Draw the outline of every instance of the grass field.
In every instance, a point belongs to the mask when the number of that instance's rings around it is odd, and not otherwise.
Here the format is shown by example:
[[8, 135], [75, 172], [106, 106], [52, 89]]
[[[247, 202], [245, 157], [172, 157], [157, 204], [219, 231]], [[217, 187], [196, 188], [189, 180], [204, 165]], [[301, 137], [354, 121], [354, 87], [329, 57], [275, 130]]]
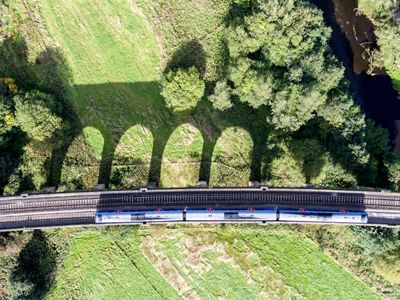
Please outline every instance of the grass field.
[[130, 298], [151, 299], [167, 298], [171, 299], [181, 297], [188, 299], [320, 299], [324, 297], [331, 299], [379, 299], [376, 295], [363, 283], [322, 252], [308, 239], [290, 230], [274, 227], [251, 227], [242, 228], [231, 226], [198, 226], [176, 228], [163, 226], [154, 226], [147, 228], [111, 228], [107, 230], [90, 230], [84, 233], [76, 234], [71, 244], [71, 250], [64, 261], [63, 266], [47, 299], [126, 299]]
[[137, 5], [141, 8], [152, 25], [155, 32], [160, 38], [160, 42], [162, 46], [162, 66], [164, 67], [178, 63], [195, 64], [204, 72], [207, 79], [214, 79], [221, 75], [224, 55], [223, 33], [224, 27], [224, 22], [231, 0], [212, 1], [204, 0], [193, 1], [181, 0], [137, 0]]
[[218, 163], [213, 164], [211, 168], [210, 185], [213, 186], [245, 186], [249, 183], [252, 156], [253, 144], [251, 136], [244, 129], [232, 127], [227, 129], [222, 133], [215, 146], [213, 154], [213, 161]]
[[117, 230], [104, 234], [97, 231], [82, 233], [75, 238], [71, 245], [71, 250], [64, 262], [63, 269], [53, 288], [48, 295], [47, 299], [171, 299], [178, 298], [177, 294], [170, 286], [153, 268], [140, 252], [139, 245], [140, 238], [135, 231], [128, 229], [122, 237]]
[[380, 240], [366, 241], [364, 235], [357, 235], [351, 227], [311, 225], [306, 226], [288, 225], [211, 225], [156, 225], [147, 227], [125, 226], [90, 228], [76, 228], [17, 233], [1, 236], [3, 242], [5, 237], [9, 242], [0, 244], [0, 294], [2, 299], [124, 299], [179, 299], [329, 299], [398, 299], [400, 294], [398, 270], [398, 246], [377, 255], [368, 251], [389, 248]]
[[175, 187], [196, 186], [200, 173], [201, 159], [204, 141], [200, 131], [189, 124], [184, 124], [177, 128], [170, 137], [164, 150], [161, 172], [160, 186]]
[[[77, 2], [48, 0], [41, 3], [41, 12], [50, 35], [66, 57], [70, 71], [71, 81], [70, 92], [72, 105], [77, 112], [83, 128], [87, 126], [98, 129], [104, 139], [104, 148], [98, 145], [101, 155], [113, 155], [112, 150], [108, 154], [106, 149], [114, 149], [120, 138], [122, 145], [118, 147], [115, 161], [116, 165], [120, 165], [120, 155], [125, 156], [126, 152], [132, 149], [132, 142], [144, 135], [139, 124], [145, 124], [160, 135], [164, 134], [163, 130], [167, 127], [169, 118], [165, 115], [163, 103], [159, 93], [157, 82], [160, 74], [159, 65], [159, 46], [154, 35], [143, 17], [132, 9], [129, 1], [103, 1], [98, 3], [93, 1]], [[146, 155], [151, 157], [152, 140], [145, 139], [141, 151], [137, 155], [144, 159]], [[93, 135], [93, 131], [84, 137], [98, 144], [98, 137]], [[136, 136], [139, 131], [141, 136]]]
[[[240, 227], [240, 231], [228, 226], [225, 228], [218, 227], [210, 228], [188, 228], [183, 230], [171, 229], [160, 230], [156, 229], [151, 230], [151, 234], [144, 239], [143, 249], [162, 273], [166, 275], [169, 268], [173, 268], [177, 270], [176, 274], [181, 274], [185, 283], [193, 287], [200, 298], [254, 299], [258, 298], [281, 299], [318, 299], [325, 297], [332, 299], [342, 299], [346, 296], [350, 299], [373, 299], [377, 298], [368, 288], [323, 253], [307, 239], [284, 229], [255, 227], [246, 228]], [[163, 265], [159, 263], [160, 259], [164, 259]], [[181, 281], [173, 278], [171, 282]], [[166, 258], [169, 262], [169, 267], [165, 262]]]

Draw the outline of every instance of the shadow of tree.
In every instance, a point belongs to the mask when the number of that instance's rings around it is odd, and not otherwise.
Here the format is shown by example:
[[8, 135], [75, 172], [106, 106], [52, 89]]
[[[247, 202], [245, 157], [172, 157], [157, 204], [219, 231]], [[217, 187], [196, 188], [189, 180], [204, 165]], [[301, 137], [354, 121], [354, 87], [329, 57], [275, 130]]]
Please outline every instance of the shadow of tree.
[[31, 239], [21, 252], [18, 258], [17, 266], [10, 276], [14, 298], [19, 299], [42, 299], [48, 292], [53, 282], [54, 278], [53, 278], [56, 267], [56, 254], [49, 244], [45, 235], [41, 230], [35, 230]]
[[164, 74], [171, 70], [175, 70], [179, 68], [188, 68], [193, 66], [197, 67], [200, 72], [204, 75], [206, 69], [206, 65], [205, 52], [201, 43], [195, 39], [186, 42], [175, 51], [169, 60], [164, 70]]
[[324, 164], [323, 155], [326, 150], [321, 146], [320, 142], [316, 139], [302, 138], [304, 139], [291, 140], [289, 145], [289, 149], [297, 161], [302, 162], [302, 172], [306, 180], [306, 183], [310, 183], [312, 178], [316, 178], [320, 173]]

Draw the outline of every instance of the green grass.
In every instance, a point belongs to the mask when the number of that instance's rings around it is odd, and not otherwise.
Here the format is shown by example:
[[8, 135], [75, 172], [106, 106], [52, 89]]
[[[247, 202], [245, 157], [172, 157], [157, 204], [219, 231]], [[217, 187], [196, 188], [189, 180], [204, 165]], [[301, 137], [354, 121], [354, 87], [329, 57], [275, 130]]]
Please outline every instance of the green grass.
[[146, 112], [142, 111], [144, 107], [149, 108], [154, 105], [156, 110], [162, 106], [162, 100], [158, 93], [157, 85], [149, 85], [145, 90], [139, 83], [149, 83], [159, 80], [159, 47], [155, 37], [142, 17], [133, 11], [128, 1], [91, 1], [79, 2], [43, 0], [41, 4], [41, 12], [50, 35], [61, 49], [66, 58], [71, 74], [72, 84], [71, 88], [72, 102], [84, 126], [88, 125], [99, 129], [103, 134], [122, 127], [125, 131], [127, 125], [133, 125], [145, 117]]
[[387, 261], [383, 260], [377, 262], [375, 268], [376, 272], [390, 282], [399, 285], [400, 283], [400, 264], [398, 260], [395, 259]]
[[379, 297], [362, 282], [319, 249], [315, 244], [299, 233], [276, 227], [266, 227], [240, 226], [240, 230], [234, 226], [214, 226], [206, 227], [198, 226], [173, 229], [164, 227], [153, 227], [149, 229], [149, 234], [144, 237], [142, 248], [147, 256], [161, 273], [178, 291], [189, 298], [197, 296], [203, 299], [214, 299], [220, 297], [227, 299], [261, 299], [265, 298], [296, 299], [302, 298], [311, 299], [378, 299]]
[[154, 144], [154, 137], [150, 130], [140, 125], [136, 125], [126, 130], [116, 148], [112, 163], [111, 176], [115, 183], [110, 184], [112, 188], [125, 188], [142, 186], [146, 185], [150, 170], [150, 165], [152, 152], [152, 148]]
[[[138, 175], [134, 178], [122, 178], [114, 188], [126, 183], [126, 187], [141, 186], [146, 183], [149, 171], [149, 164], [152, 153], [153, 139], [145, 128], [160, 137], [167, 136], [174, 121], [170, 116], [159, 93], [158, 80], [160, 75], [159, 62], [159, 46], [155, 36], [143, 16], [133, 10], [129, 1], [91, 1], [79, 2], [45, 0], [41, 2], [41, 14], [45, 22], [49, 34], [64, 55], [70, 71], [70, 84], [66, 83], [69, 99], [84, 129], [84, 137], [94, 150], [96, 158], [104, 157], [115, 166], [112, 170], [111, 178], [121, 177], [120, 173], [134, 173]], [[76, 168], [92, 167], [78, 161]], [[92, 181], [97, 181], [100, 174], [95, 174]], [[98, 167], [101, 160], [97, 159]]]
[[201, 279], [199, 283], [202, 295], [204, 295], [204, 298], [216, 298], [221, 297], [227, 299], [256, 299], [258, 290], [253, 287], [254, 286], [249, 286], [245, 277], [241, 272], [227, 264], [223, 263], [219, 264], [215, 264], [213, 268], [208, 272], [205, 277]]
[[400, 251], [400, 247], [397, 248], [381, 255], [375, 262], [374, 264], [376, 272], [382, 276], [387, 280], [393, 284], [400, 285], [400, 263], [399, 259]]
[[[204, 67], [205, 75], [207, 79], [214, 79], [221, 75], [225, 48], [223, 42], [224, 20], [227, 14], [231, 0], [212, 1], [206, 0], [136, 0], [138, 6], [142, 9], [152, 25], [156, 33], [159, 37], [164, 50], [162, 54], [163, 66], [168, 65], [175, 51], [184, 45], [188, 46], [178, 53], [183, 57], [174, 57], [179, 61], [188, 58], [191, 62]], [[187, 52], [196, 52], [195, 56]]]
[[[184, 295], [198, 296], [203, 299], [212, 299], [220, 297], [229, 299], [283, 298], [287, 299], [304, 297], [308, 299], [319, 299], [323, 297], [329, 299], [379, 299], [376, 295], [363, 283], [325, 254], [312, 242], [300, 234], [282, 228], [272, 227], [255, 227], [249, 226], [238, 230], [233, 226], [214, 226], [206, 227], [198, 226], [189, 228], [169, 229], [164, 227], [150, 228], [149, 235], [144, 237], [142, 248], [146, 254], [161, 273]], [[177, 283], [182, 281], [186, 284]]]
[[223, 131], [216, 144], [213, 153], [210, 180], [210, 186], [247, 186], [250, 176], [251, 162], [253, 146], [252, 143], [252, 139], [248, 132], [240, 128], [232, 127]]
[[195, 186], [199, 177], [201, 158], [203, 147], [203, 138], [199, 130], [189, 124], [184, 124], [179, 127], [172, 133], [164, 150], [161, 173], [160, 184], [161, 186], [170, 187], [180, 187]]
[[345, 270], [322, 252], [318, 248], [318, 247], [303, 237], [297, 234], [280, 232], [278, 233], [271, 232], [262, 234], [255, 232], [246, 232], [241, 234], [248, 246], [253, 249], [260, 255], [261, 259], [277, 271], [283, 275], [287, 284], [295, 288], [308, 299], [319, 299], [323, 298], [332, 299], [379, 299], [365, 284], [358, 280], [349, 272]]
[[56, 284], [46, 299], [177, 299], [178, 295], [153, 268], [140, 252], [137, 236], [134, 231], [128, 231], [128, 235], [124, 236], [112, 235], [105, 235], [98, 232], [89, 232], [80, 234], [73, 240], [70, 252], [64, 262], [62, 271], [56, 280]]
[[398, 71], [388, 71], [389, 76], [392, 78], [393, 86], [397, 91], [400, 99], [400, 70], [396, 70]]
[[96, 159], [96, 160], [100, 161], [101, 160], [104, 144], [104, 139], [100, 132], [95, 128], [91, 127], [88, 127], [84, 128], [83, 133], [85, 140], [91, 148], [92, 151]]

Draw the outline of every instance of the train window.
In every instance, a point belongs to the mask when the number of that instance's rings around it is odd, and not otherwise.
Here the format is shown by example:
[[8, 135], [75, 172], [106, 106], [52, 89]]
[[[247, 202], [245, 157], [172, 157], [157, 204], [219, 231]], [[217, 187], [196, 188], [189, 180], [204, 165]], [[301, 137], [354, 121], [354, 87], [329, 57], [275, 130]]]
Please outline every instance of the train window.
[[239, 214], [236, 212], [225, 212], [224, 215], [224, 219], [237, 219], [239, 218]]

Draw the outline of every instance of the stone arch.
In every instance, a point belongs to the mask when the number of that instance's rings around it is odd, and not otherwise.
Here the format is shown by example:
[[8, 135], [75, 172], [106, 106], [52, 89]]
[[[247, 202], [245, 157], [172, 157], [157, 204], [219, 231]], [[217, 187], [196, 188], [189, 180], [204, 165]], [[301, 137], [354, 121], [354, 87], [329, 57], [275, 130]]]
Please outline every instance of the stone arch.
[[60, 177], [60, 182], [58, 190], [61, 191], [93, 188], [96, 184], [97, 186], [104, 145], [104, 138], [102, 133], [94, 127], [88, 126], [83, 129], [72, 141], [68, 148], [63, 160]]
[[154, 138], [152, 132], [146, 127], [138, 124], [131, 127], [124, 132], [115, 148], [112, 160], [110, 180], [109, 184], [111, 188], [133, 188], [145, 186], [150, 172], [150, 167], [154, 142]]
[[202, 133], [198, 128], [189, 123], [184, 123], [176, 128], [169, 137], [164, 150], [161, 163], [160, 186], [163, 187], [182, 187], [195, 186], [199, 180], [204, 140]]
[[210, 180], [210, 186], [230, 187], [237, 186], [247, 186], [251, 176], [254, 143], [252, 137], [249, 132], [242, 128], [238, 127], [227, 127], [221, 134], [216, 143], [212, 156]]

